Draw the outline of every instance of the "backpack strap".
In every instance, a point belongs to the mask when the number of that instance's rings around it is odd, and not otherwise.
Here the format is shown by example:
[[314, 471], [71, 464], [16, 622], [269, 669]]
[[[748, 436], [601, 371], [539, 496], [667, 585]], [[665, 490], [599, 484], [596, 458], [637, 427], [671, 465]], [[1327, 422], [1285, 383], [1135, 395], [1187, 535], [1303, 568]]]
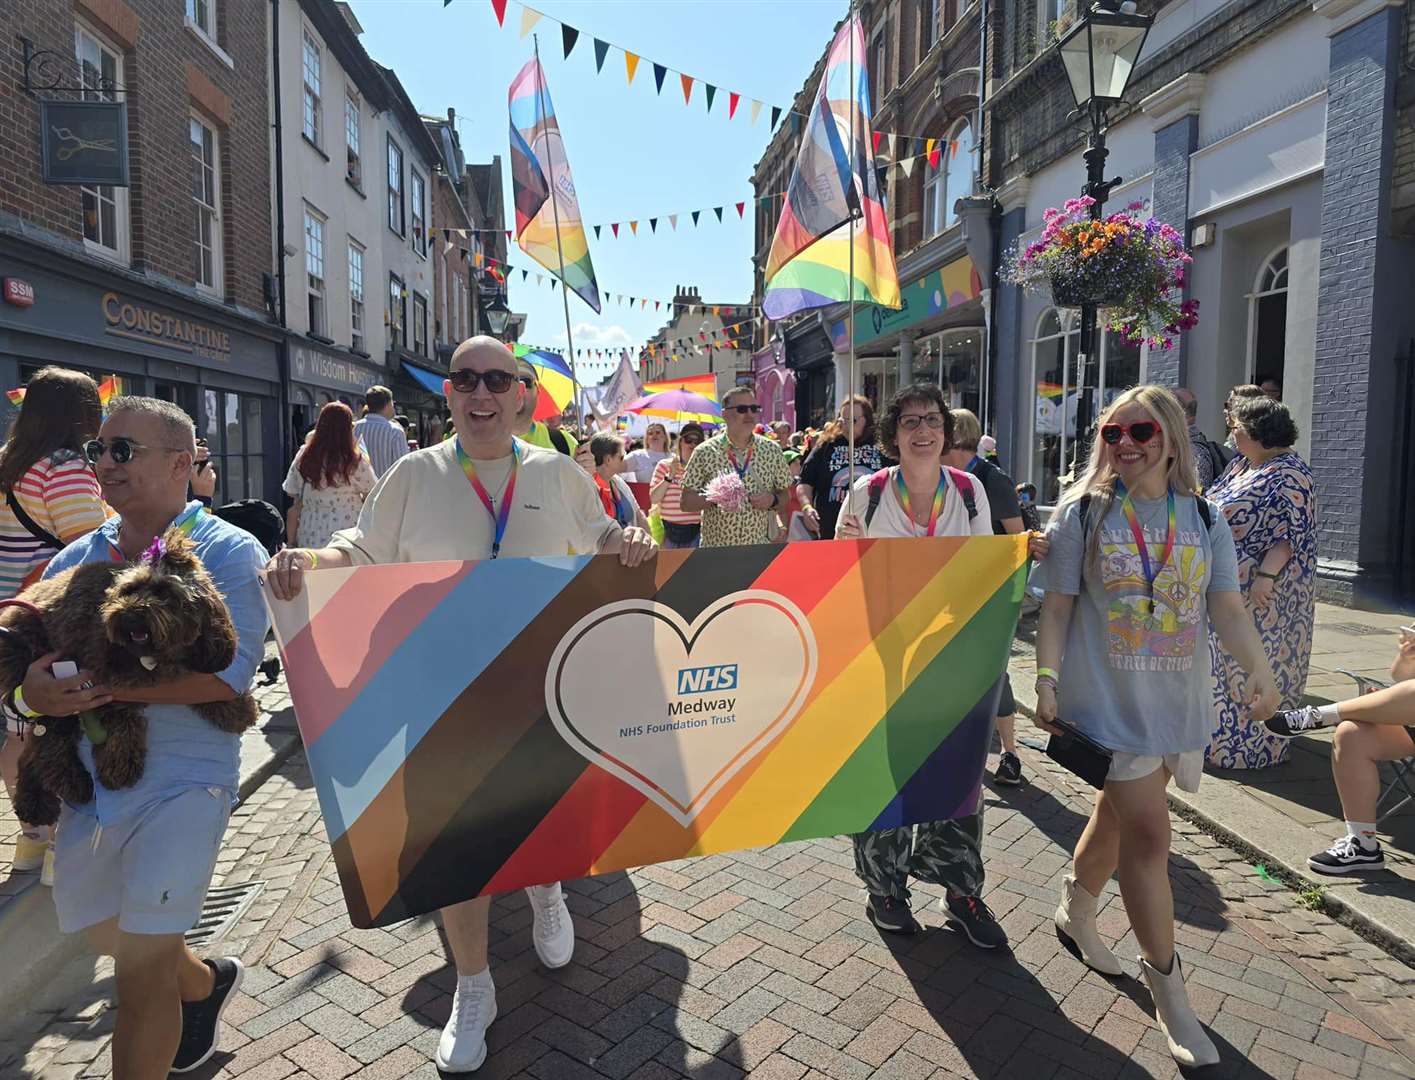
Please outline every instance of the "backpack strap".
[[559, 452], [568, 456], [572, 456], [568, 442], [563, 432], [557, 429], [550, 429], [547, 425], [547, 433], [550, 440], [554, 446]]
[[946, 465], [947, 472], [963, 498], [970, 522], [976, 518], [977, 512], [975, 493], [973, 486], [973, 477], [965, 471]]
[[54, 548], [56, 552], [63, 549], [65, 545], [63, 541], [52, 533], [42, 528], [24, 509], [19, 502], [13, 490], [6, 492], [6, 500], [8, 507], [19, 523], [30, 535], [45, 545]]
[[873, 473], [870, 477], [868, 483], [868, 503], [864, 520], [867, 531], [874, 515], [877, 510], [883, 493], [889, 481], [890, 475], [890, 470], [886, 468]]

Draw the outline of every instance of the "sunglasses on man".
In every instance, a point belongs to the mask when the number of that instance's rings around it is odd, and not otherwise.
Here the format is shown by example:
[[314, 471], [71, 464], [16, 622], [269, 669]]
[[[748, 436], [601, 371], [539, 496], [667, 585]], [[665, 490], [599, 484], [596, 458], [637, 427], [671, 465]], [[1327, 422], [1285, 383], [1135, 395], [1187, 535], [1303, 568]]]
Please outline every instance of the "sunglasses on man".
[[185, 448], [165, 446], [147, 446], [127, 437], [115, 437], [106, 442], [102, 439], [93, 439], [84, 444], [83, 449], [85, 457], [90, 464], [97, 464], [107, 452], [111, 456], [113, 462], [120, 465], [128, 463], [139, 452], [150, 450], [170, 452], [180, 452]]
[[757, 403], [752, 405], [735, 405], [725, 407], [731, 411], [735, 411], [740, 415], [755, 415], [761, 413], [763, 407]]
[[512, 373], [497, 369], [484, 372], [479, 372], [466, 368], [450, 372], [449, 381], [454, 390], [464, 393], [474, 392], [484, 381], [488, 391], [493, 394], [505, 394], [517, 381], [517, 377]]
[[1159, 431], [1159, 425], [1153, 421], [1137, 421], [1126, 425], [1111, 423], [1103, 424], [1100, 429], [1100, 435], [1105, 443], [1112, 446], [1119, 444], [1123, 436], [1127, 433], [1135, 444], [1142, 445], [1149, 443]]

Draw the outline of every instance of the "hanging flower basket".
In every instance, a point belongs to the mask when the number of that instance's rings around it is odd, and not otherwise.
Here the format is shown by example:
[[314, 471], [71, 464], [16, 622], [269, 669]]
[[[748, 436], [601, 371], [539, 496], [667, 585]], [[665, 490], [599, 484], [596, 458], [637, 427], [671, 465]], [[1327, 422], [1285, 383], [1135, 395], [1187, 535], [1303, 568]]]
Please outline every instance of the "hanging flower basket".
[[1124, 210], [1099, 220], [1089, 217], [1094, 200], [1084, 196], [1067, 202], [1062, 209], [1050, 208], [1043, 214], [1046, 224], [1043, 235], [1024, 249], [1012, 251], [1003, 270], [1003, 279], [1033, 291], [1049, 290], [1057, 307], [1077, 307], [1088, 303], [1106, 309], [1105, 325], [1130, 341], [1168, 349], [1178, 334], [1197, 325], [1198, 300], [1180, 301], [1187, 266], [1192, 260], [1179, 233], [1169, 225], [1139, 216], [1142, 204], [1133, 203]]

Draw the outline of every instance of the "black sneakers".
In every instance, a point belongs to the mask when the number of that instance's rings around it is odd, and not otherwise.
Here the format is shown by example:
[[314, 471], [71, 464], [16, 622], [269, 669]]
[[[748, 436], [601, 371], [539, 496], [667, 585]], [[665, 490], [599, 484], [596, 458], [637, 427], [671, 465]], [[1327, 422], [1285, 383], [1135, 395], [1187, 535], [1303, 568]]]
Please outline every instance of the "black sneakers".
[[908, 902], [891, 897], [870, 894], [866, 911], [868, 919], [881, 931], [900, 934], [914, 934], [920, 932], [921, 928], [914, 916]]
[[1022, 783], [1022, 771], [1019, 757], [1015, 753], [1005, 752], [1001, 755], [997, 768], [994, 773], [994, 782], [999, 785], [1016, 786]]
[[1378, 870], [1384, 867], [1383, 851], [1378, 843], [1374, 848], [1365, 848], [1354, 836], [1346, 835], [1335, 841], [1329, 849], [1308, 858], [1308, 867], [1319, 874], [1337, 875], [1374, 869]]
[[1269, 732], [1284, 738], [1292, 738], [1305, 732], [1327, 726], [1316, 707], [1308, 706], [1302, 708], [1280, 712], [1263, 723]]
[[206, 999], [182, 1003], [183, 1021], [181, 1040], [170, 1073], [184, 1073], [193, 1071], [208, 1061], [216, 1051], [218, 1041], [221, 1015], [234, 992], [241, 984], [244, 969], [239, 960], [233, 957], [205, 959], [204, 963], [212, 969], [215, 977], [213, 991]]
[[948, 922], [962, 931], [975, 946], [986, 949], [994, 949], [1006, 946], [1008, 942], [1007, 935], [983, 901], [977, 897], [955, 897], [949, 896], [944, 905], [948, 913]]

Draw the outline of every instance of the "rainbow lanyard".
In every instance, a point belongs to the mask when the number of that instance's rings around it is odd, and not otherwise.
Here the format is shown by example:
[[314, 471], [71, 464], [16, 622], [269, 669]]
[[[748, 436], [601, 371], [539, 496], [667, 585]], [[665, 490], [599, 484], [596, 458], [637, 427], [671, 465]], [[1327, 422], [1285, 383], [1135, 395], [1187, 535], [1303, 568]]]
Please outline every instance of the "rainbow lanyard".
[[753, 436], [752, 442], [747, 449], [745, 463], [739, 465], [732, 445], [729, 440], [726, 444], [726, 452], [732, 467], [739, 477], [745, 484], [747, 474], [750, 469], [755, 448], [755, 436]]
[[1121, 508], [1130, 527], [1142, 565], [1142, 570], [1147, 583], [1150, 614], [1154, 609], [1155, 581], [1172, 556], [1177, 534], [1176, 504], [1173, 489], [1168, 489], [1167, 504], [1167, 531], [1164, 549], [1158, 565], [1152, 566], [1149, 548], [1130, 495], [1123, 482], [1117, 479], [1117, 488], [1123, 495]]
[[499, 510], [477, 475], [475, 466], [458, 441], [456, 445], [457, 457], [473, 489], [494, 522], [494, 533], [490, 558], [494, 560], [498, 557], [502, 541], [507, 527], [514, 494], [521, 451], [519, 441], [513, 439], [512, 455], [513, 460]]
[[[169, 528], [175, 528], [187, 537], [192, 535], [199, 520], [205, 509], [203, 505], [199, 504], [192, 508], [174, 522]], [[116, 543], [109, 541], [109, 555], [111, 561], [120, 562], [128, 561]]]
[[[941, 467], [937, 487], [930, 512], [926, 535], [930, 537], [934, 535], [941, 512], [947, 488], [946, 474]], [[908, 489], [900, 469], [895, 469], [894, 476], [897, 493], [912, 527], [917, 523], [912, 510]]]

